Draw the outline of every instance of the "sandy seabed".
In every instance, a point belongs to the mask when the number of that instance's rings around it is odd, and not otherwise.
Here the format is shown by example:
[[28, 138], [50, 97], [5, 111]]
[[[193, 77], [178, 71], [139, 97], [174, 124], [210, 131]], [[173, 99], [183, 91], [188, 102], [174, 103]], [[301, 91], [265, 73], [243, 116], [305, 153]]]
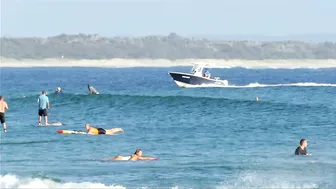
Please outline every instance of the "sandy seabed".
[[165, 67], [188, 66], [192, 66], [193, 63], [210, 63], [215, 68], [225, 68], [240, 67], [253, 69], [254, 68], [271, 68], [275, 69], [280, 68], [290, 69], [301, 68], [336, 68], [336, 59], [314, 60], [232, 60], [210, 59], [182, 59], [178, 60], [156, 59], [120, 59], [98, 60], [81, 60], [59, 59], [30, 60], [17, 60], [5, 58], [1, 58], [1, 62], [0, 67], [92, 67], [119, 68], [142, 67]]

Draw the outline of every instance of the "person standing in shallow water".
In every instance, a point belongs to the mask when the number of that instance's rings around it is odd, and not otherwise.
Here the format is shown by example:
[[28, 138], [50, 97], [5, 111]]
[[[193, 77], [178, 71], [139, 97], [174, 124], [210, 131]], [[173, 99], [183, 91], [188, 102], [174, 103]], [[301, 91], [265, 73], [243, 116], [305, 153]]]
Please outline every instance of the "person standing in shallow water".
[[308, 144], [306, 139], [301, 139], [300, 142], [300, 146], [296, 148], [298, 149], [295, 150], [295, 155], [311, 155], [307, 153], [307, 146]]
[[0, 121], [3, 126], [4, 130], [5, 133], [7, 130], [7, 126], [5, 120], [5, 111], [8, 110], [8, 106], [5, 100], [4, 101], [4, 96], [0, 96]]

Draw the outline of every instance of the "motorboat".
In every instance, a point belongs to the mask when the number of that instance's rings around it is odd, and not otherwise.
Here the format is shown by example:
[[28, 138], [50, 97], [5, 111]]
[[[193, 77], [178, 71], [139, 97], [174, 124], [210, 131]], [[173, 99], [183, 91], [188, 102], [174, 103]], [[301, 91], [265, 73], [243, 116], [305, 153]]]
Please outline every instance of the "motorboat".
[[200, 85], [213, 85], [228, 86], [228, 81], [226, 80], [222, 80], [221, 81], [219, 77], [211, 77], [211, 74], [209, 70], [213, 67], [213, 65], [208, 63], [193, 63], [193, 66], [190, 73], [174, 72], [169, 72], [170, 76], [171, 76], [176, 84], [180, 87], [190, 87]]

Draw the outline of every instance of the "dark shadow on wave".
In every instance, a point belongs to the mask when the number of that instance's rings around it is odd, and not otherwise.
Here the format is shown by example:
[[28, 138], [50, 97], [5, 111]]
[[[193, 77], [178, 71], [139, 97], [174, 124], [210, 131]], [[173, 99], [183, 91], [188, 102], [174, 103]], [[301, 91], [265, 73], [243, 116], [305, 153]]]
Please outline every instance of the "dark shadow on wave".
[[[257, 106], [261, 108], [264, 106], [271, 107], [278, 109], [289, 108], [293, 107], [306, 109], [317, 108], [328, 109], [330, 108], [323, 105], [294, 104], [290, 103], [286, 103], [267, 101], [261, 101], [238, 99], [233, 99], [221, 97], [198, 96], [184, 95], [152, 95], [146, 94], [142, 95], [136, 94], [132, 95], [128, 94], [98, 94], [100, 95], [66, 93], [61, 95], [49, 95], [51, 101], [53, 101], [53, 104], [58, 104], [65, 105], [77, 103], [79, 102], [84, 103], [95, 102], [95, 101], [99, 102], [103, 101], [107, 102], [112, 101], [123, 101], [127, 104], [145, 104], [151, 102], [168, 103], [175, 106], [191, 103], [211, 104], [222, 105], [220, 106], [227, 105], [252, 106]], [[29, 103], [35, 104], [36, 100], [36, 95], [32, 95], [24, 98], [14, 98], [10, 99], [10, 101], [23, 104], [28, 102]]]
[[30, 144], [43, 143], [47, 143], [60, 142], [57, 140], [42, 140], [40, 141], [26, 141], [10, 142], [2, 142], [1, 145], [15, 145]]

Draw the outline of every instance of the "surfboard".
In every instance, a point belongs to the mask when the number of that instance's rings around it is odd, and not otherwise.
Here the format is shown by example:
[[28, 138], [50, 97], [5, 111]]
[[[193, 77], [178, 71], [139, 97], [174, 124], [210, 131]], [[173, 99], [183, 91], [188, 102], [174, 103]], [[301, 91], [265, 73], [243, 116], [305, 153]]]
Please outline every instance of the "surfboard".
[[57, 123], [49, 123], [49, 125], [37, 125], [40, 126], [60, 126], [64, 125], [64, 124], [60, 122], [55, 122]]
[[58, 133], [63, 134], [86, 134], [88, 133], [83, 131], [77, 130], [57, 130]]

